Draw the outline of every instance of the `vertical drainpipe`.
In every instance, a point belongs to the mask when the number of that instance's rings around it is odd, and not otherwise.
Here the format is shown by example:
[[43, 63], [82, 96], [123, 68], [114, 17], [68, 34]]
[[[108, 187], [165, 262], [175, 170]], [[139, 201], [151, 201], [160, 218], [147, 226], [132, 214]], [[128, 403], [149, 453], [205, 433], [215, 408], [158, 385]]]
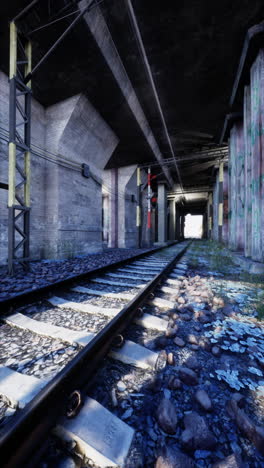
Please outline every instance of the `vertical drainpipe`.
[[219, 242], [222, 242], [223, 219], [223, 187], [224, 167], [224, 163], [220, 161], [219, 172], [219, 189], [218, 208], [218, 238]]
[[148, 172], [147, 185], [148, 188], [147, 193], [147, 201], [148, 205], [147, 216], [147, 242], [149, 247], [151, 244], [151, 170], [152, 169], [148, 168]]
[[137, 230], [138, 242], [138, 248], [141, 248], [141, 171], [139, 167], [137, 169], [137, 202], [136, 221]]

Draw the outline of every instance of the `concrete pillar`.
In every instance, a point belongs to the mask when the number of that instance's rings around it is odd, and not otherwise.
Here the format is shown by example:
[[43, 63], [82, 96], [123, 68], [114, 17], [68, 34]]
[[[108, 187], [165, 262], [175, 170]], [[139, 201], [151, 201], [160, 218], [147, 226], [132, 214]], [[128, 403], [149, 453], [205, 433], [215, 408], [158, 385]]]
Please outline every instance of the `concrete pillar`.
[[137, 185], [137, 169], [136, 165], [123, 167], [118, 169], [118, 224], [117, 228], [118, 236], [118, 248], [134, 248], [138, 246], [137, 210], [137, 198], [138, 194]]
[[159, 184], [158, 187], [158, 243], [165, 243], [167, 240], [167, 194], [166, 185], [164, 184]]
[[219, 170], [218, 175], [218, 238], [219, 242], [222, 242], [223, 219], [223, 186], [224, 166], [223, 162], [220, 162]]
[[219, 209], [219, 181], [218, 183], [219, 177], [219, 173], [217, 173], [213, 191], [213, 219], [212, 238], [217, 241], [218, 241], [219, 235], [218, 227]]
[[176, 210], [176, 239], [179, 240], [181, 236], [180, 227], [180, 211], [177, 207]]
[[182, 214], [181, 216], [180, 223], [180, 238], [183, 239], [184, 237], [185, 220], [185, 215]]
[[176, 204], [175, 199], [171, 200], [170, 201], [170, 216], [169, 235], [169, 239], [173, 241], [176, 239]]
[[263, 134], [264, 122], [264, 51], [262, 48], [251, 68], [250, 79], [251, 105], [251, 154], [252, 164], [251, 168], [252, 174], [252, 179], [251, 181], [252, 187], [252, 256], [253, 260], [260, 261], [264, 261], [264, 250], [263, 246], [264, 242], [264, 235], [263, 231], [264, 225], [264, 210], [263, 206], [264, 198], [264, 173], [264, 136]]
[[251, 98], [250, 87], [246, 86], [244, 89], [244, 118], [243, 116], [244, 124], [244, 131], [245, 153], [245, 216], [244, 220], [245, 224], [245, 256], [250, 257], [252, 253], [252, 160], [251, 137]]
[[109, 246], [112, 248], [117, 248], [118, 246], [118, 170], [119, 169], [115, 168], [111, 170], [111, 181], [110, 204], [110, 221], [109, 242]]
[[229, 178], [229, 196], [230, 206], [229, 213], [230, 217], [229, 230], [229, 245], [232, 250], [244, 250], [244, 195], [245, 191], [244, 180], [244, 139], [243, 122], [235, 122], [230, 133], [230, 139]]
[[211, 239], [212, 237], [213, 219], [213, 197], [211, 192], [208, 197], [208, 205], [207, 209], [208, 213], [208, 238]]
[[228, 197], [228, 169], [226, 168], [224, 169], [223, 180], [223, 224], [222, 239], [224, 243], [228, 243], [228, 220], [229, 222], [228, 213], [228, 204], [229, 206]]

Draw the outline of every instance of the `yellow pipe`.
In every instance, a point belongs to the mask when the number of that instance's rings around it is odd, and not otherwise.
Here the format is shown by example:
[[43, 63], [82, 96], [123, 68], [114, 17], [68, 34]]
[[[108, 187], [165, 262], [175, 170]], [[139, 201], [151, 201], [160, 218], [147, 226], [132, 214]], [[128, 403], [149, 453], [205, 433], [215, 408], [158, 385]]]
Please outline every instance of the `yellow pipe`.
[[12, 79], [15, 75], [16, 77], [17, 57], [17, 31], [16, 26], [14, 22], [10, 22], [10, 54], [9, 73], [9, 78]]
[[8, 179], [8, 185], [9, 183], [8, 190], [8, 207], [12, 207], [15, 203], [15, 183], [16, 163], [16, 147], [15, 143], [9, 143], [9, 158]]

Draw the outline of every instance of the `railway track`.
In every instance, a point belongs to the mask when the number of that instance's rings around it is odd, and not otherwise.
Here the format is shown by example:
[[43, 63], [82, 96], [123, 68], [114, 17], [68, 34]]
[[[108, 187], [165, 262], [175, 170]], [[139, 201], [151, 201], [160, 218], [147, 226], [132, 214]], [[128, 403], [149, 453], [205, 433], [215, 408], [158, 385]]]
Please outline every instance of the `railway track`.
[[[33, 455], [52, 428], [61, 439], [78, 441], [81, 450], [100, 466], [123, 465], [134, 435], [133, 429], [113, 415], [95, 400], [87, 397], [87, 390], [106, 353], [111, 359], [143, 369], [157, 369], [165, 365], [164, 356], [145, 347], [133, 340], [123, 340], [123, 333], [132, 322], [138, 327], [154, 332], [173, 333], [165, 316], [161, 317], [157, 310], [174, 308], [173, 296], [178, 275], [187, 270], [184, 261], [174, 273], [175, 265], [188, 249], [188, 242], [183, 242], [159, 251], [144, 254], [138, 258], [121, 262], [117, 265], [101, 268], [86, 275], [45, 289], [2, 304], [4, 310], [9, 312], [2, 316], [1, 337], [0, 384], [1, 405], [0, 410], [0, 445], [2, 466], [26, 466], [29, 456], [32, 464]], [[144, 304], [150, 305], [151, 313], [144, 312]]]

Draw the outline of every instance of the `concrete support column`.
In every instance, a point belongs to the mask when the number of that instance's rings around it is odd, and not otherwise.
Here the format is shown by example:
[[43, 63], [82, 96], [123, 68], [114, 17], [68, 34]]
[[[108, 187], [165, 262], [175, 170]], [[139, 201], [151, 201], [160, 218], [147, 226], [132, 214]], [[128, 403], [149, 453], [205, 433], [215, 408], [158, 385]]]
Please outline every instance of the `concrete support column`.
[[164, 184], [159, 184], [158, 187], [158, 243], [165, 243], [167, 240], [167, 194], [166, 185]]
[[251, 156], [252, 164], [251, 169], [252, 173], [251, 178], [252, 196], [252, 256], [253, 260], [259, 261], [263, 262], [264, 258], [264, 210], [263, 203], [264, 205], [264, 137], [263, 133], [264, 123], [264, 51], [262, 48], [251, 68], [250, 77], [251, 107]]
[[223, 184], [224, 170], [224, 166], [223, 162], [220, 162], [219, 170], [218, 185], [218, 238], [219, 242], [222, 242], [223, 219]]
[[222, 239], [224, 243], [227, 243], [228, 241], [228, 208], [229, 204], [228, 199], [228, 172], [227, 168], [224, 168], [223, 181], [223, 224]]
[[111, 169], [111, 182], [110, 205], [110, 222], [109, 243], [110, 247], [115, 248], [119, 247], [118, 246], [118, 170], [118, 168]]
[[208, 238], [211, 239], [212, 237], [213, 218], [213, 200], [212, 193], [210, 193], [208, 199]]
[[180, 227], [180, 212], [176, 207], [176, 239], [179, 240], [181, 236]]
[[141, 246], [141, 223], [142, 225], [141, 216], [141, 170], [138, 166], [137, 171], [137, 205], [136, 218], [137, 234], [138, 240], [137, 238], [138, 248], [142, 247]]
[[230, 147], [229, 170], [229, 191], [230, 209], [229, 213], [230, 217], [229, 230], [229, 245], [232, 250], [244, 250], [244, 196], [245, 192], [244, 179], [244, 139], [243, 122], [236, 122], [233, 126], [230, 133]]
[[182, 240], [184, 237], [185, 221], [185, 216], [183, 215], [181, 216], [180, 225], [180, 236]]
[[175, 199], [171, 200], [170, 201], [170, 216], [169, 235], [169, 239], [173, 241], [176, 239], [176, 204]]
[[244, 90], [244, 130], [245, 152], [245, 216], [244, 220], [245, 224], [245, 256], [249, 258], [252, 254], [252, 188], [252, 158], [251, 135], [251, 98], [250, 87], [246, 86]]
[[212, 238], [218, 242], [219, 234], [219, 194], [218, 196], [219, 188], [219, 184], [218, 179], [219, 181], [219, 173], [217, 173], [216, 176], [216, 180], [214, 185], [213, 194], [213, 221], [212, 234]]

